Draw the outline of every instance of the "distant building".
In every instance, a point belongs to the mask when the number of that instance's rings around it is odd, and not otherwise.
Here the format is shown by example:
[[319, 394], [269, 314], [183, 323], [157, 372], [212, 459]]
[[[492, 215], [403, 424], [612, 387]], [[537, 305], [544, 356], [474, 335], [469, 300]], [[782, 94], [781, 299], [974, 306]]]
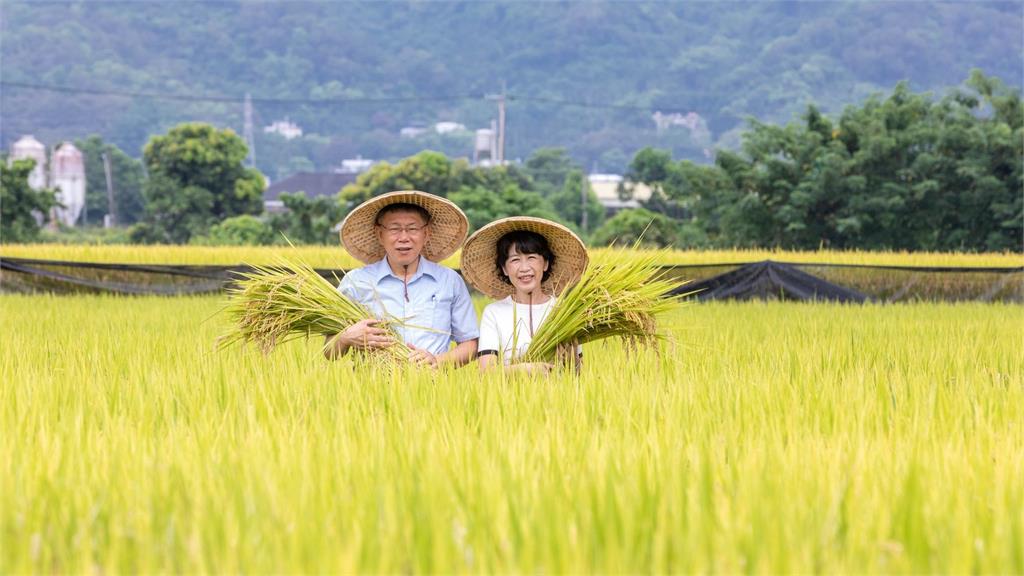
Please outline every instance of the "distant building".
[[280, 135], [289, 140], [303, 136], [303, 129], [296, 124], [286, 119], [282, 121], [276, 121], [268, 126], [264, 127], [264, 133], [275, 133]]
[[[624, 209], [640, 207], [640, 202], [648, 200], [651, 195], [651, 189], [645, 184], [625, 181], [621, 175], [613, 174], [590, 174], [587, 179], [591, 189], [597, 197], [599, 202], [604, 206], [607, 214], [611, 215]], [[620, 186], [627, 190], [632, 190], [632, 198], [625, 200], [621, 199], [619, 193]]]
[[497, 155], [496, 130], [491, 129], [477, 129], [475, 132], [473, 156], [473, 164], [483, 166], [491, 166], [495, 164]]
[[56, 219], [65, 225], [70, 227], [75, 225], [85, 205], [86, 181], [83, 154], [70, 142], [63, 142], [54, 151], [51, 165], [52, 169], [51, 178], [52, 186], [59, 190], [57, 200], [64, 206], [55, 209]]
[[359, 174], [368, 170], [377, 162], [370, 159], [365, 159], [358, 155], [355, 159], [343, 159], [339, 168], [335, 169], [335, 172], [341, 174]]
[[35, 166], [29, 176], [29, 186], [36, 191], [45, 188], [47, 184], [46, 168], [47, 160], [46, 147], [31, 135], [25, 135], [12, 145], [10, 159], [14, 160], [31, 159], [35, 160]]
[[325, 196], [335, 197], [343, 187], [355, 181], [358, 174], [352, 173], [328, 172], [300, 172], [270, 185], [263, 193], [264, 209], [269, 213], [278, 213], [286, 211], [280, 196], [284, 192], [291, 193], [304, 192], [307, 198], [313, 198]]
[[434, 125], [435, 132], [439, 134], [446, 134], [456, 132], [462, 132], [467, 130], [464, 124], [453, 122], [439, 122]]
[[400, 131], [400, 136], [403, 138], [416, 138], [426, 133], [427, 129], [423, 127], [409, 126], [403, 127]]

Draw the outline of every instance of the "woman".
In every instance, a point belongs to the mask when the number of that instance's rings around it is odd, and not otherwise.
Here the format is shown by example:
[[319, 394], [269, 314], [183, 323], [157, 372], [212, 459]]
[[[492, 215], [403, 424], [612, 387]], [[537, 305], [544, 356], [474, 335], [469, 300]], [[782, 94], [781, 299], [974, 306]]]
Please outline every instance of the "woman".
[[524, 354], [537, 330], [553, 309], [558, 295], [578, 280], [588, 264], [588, 256], [583, 242], [569, 229], [552, 221], [530, 217], [514, 217], [496, 221], [480, 229], [467, 240], [462, 252], [461, 267], [464, 278], [472, 287], [497, 301], [485, 307], [481, 322], [477, 356], [481, 372], [497, 366], [530, 372], [547, 372], [552, 365], [544, 363], [512, 363], [513, 359]]

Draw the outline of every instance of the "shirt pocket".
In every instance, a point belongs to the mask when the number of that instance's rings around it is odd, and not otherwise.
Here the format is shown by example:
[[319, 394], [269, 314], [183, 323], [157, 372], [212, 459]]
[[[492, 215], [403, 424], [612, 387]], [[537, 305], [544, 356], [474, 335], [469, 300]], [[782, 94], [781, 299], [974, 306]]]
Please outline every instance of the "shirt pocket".
[[453, 298], [451, 295], [445, 296], [438, 294], [431, 298], [430, 305], [432, 308], [431, 316], [433, 328], [450, 335], [452, 328], [452, 306]]

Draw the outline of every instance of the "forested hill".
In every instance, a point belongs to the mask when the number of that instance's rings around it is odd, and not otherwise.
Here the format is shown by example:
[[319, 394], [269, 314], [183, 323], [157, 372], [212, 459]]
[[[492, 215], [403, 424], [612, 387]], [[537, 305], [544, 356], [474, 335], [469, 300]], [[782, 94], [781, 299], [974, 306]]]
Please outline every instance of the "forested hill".
[[[401, 138], [401, 128], [454, 120], [471, 129], [488, 126], [496, 114], [494, 101], [483, 98], [506, 87], [508, 95], [508, 158], [524, 157], [540, 146], [564, 146], [589, 169], [621, 170], [641, 146], [669, 147], [677, 157], [703, 158], [713, 147], [733, 147], [748, 115], [767, 121], [787, 121], [813, 101], [830, 114], [908, 79], [912, 89], [942, 93], [978, 68], [1018, 88], [1022, 83], [1022, 11], [1020, 2], [825, 2], [751, 3], [581, 2], [577, 3], [343, 2], [130, 2], [30, 3], [4, 1], [0, 38], [2, 81], [2, 145], [6, 150], [21, 133], [32, 133], [46, 143], [97, 133], [137, 157], [146, 139], [184, 120], [203, 120], [242, 131], [242, 97], [253, 94], [259, 167], [274, 178], [291, 169], [331, 166], [344, 157], [395, 158], [429, 147], [456, 156], [471, 154], [470, 133]], [[263, 133], [262, 126], [287, 118], [304, 128], [306, 136], [290, 141]], [[657, 131], [652, 113], [679, 113], [679, 122]], [[28, 86], [72, 87], [65, 93]], [[171, 94], [185, 98], [159, 99], [145, 94]]]

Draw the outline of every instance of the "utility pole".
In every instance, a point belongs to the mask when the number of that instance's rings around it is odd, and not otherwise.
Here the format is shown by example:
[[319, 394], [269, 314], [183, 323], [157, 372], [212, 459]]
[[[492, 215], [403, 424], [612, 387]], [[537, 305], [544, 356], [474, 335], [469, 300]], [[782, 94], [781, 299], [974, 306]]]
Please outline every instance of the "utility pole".
[[243, 136], [248, 146], [249, 151], [248, 160], [249, 167], [255, 167], [255, 144], [253, 128], [251, 94], [247, 92], [245, 96], [244, 107], [244, 119]]
[[104, 228], [110, 228], [116, 225], [116, 210], [115, 206], [110, 164], [109, 155], [103, 151], [102, 156], [104, 166], [107, 194], [108, 212], [104, 222]]
[[498, 123], [496, 139], [496, 161], [498, 165], [503, 165], [505, 158], [505, 138], [506, 92], [506, 86], [504, 81], [502, 81], [502, 90], [500, 94], [494, 95], [488, 95], [486, 98], [490, 100], [496, 100], [498, 104]]
[[585, 235], [588, 230], [588, 214], [587, 210], [588, 188], [589, 181], [587, 175], [583, 173], [581, 183], [581, 220], [580, 222], [581, 230]]

